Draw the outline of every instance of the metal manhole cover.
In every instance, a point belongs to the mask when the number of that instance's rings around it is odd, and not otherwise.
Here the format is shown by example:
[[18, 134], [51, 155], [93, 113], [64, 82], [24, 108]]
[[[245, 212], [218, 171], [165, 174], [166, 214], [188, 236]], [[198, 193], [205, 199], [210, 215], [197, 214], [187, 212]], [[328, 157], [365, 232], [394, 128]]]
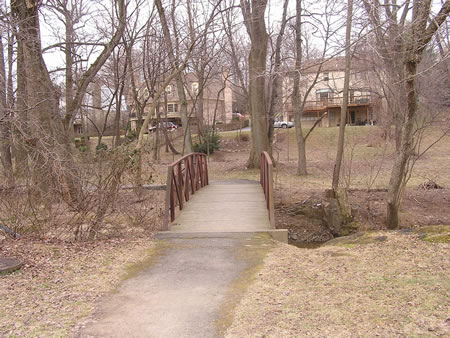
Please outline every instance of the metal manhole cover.
[[0, 257], [0, 273], [8, 273], [14, 271], [18, 269], [22, 266], [23, 262], [20, 259], [12, 257]]

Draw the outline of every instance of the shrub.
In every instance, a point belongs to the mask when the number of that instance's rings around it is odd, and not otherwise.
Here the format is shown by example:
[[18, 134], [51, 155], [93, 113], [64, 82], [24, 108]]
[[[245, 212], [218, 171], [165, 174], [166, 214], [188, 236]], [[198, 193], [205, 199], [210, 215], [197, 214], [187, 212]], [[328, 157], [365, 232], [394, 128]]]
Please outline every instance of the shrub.
[[212, 154], [216, 149], [217, 151], [220, 147], [220, 136], [211, 129], [208, 129], [203, 135], [199, 137], [199, 142], [194, 144], [193, 148], [195, 152], [199, 152], [207, 154]]
[[83, 137], [79, 138], [81, 139], [75, 139], [75, 146], [79, 151], [84, 153], [85, 152], [88, 150], [85, 138]]
[[96, 146], [96, 150], [97, 152], [106, 151], [108, 148], [109, 147], [105, 144], [103, 143], [101, 143]]
[[247, 142], [250, 140], [250, 136], [247, 134], [239, 134], [240, 141]]
[[128, 143], [136, 139], [137, 139], [137, 134], [136, 130], [128, 130], [127, 134], [126, 135], [126, 142]]

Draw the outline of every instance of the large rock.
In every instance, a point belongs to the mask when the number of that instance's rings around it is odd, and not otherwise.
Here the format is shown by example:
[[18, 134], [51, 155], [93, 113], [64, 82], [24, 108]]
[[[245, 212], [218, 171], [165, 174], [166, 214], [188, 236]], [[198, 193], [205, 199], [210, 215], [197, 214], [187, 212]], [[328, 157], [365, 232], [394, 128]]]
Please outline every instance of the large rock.
[[324, 202], [323, 207], [323, 222], [328, 228], [334, 236], [339, 236], [344, 219], [340, 211], [339, 205], [337, 200], [331, 198]]
[[323, 205], [323, 221], [324, 223], [335, 237], [345, 236], [350, 234], [356, 232], [358, 228], [358, 224], [354, 222], [346, 190], [338, 190], [335, 194], [335, 198], [327, 198]]

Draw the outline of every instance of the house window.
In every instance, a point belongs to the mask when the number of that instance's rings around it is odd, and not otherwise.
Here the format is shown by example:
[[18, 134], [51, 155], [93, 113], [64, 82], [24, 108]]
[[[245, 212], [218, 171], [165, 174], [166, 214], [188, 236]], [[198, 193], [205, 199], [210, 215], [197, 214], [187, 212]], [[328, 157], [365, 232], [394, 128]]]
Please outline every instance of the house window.
[[178, 104], [170, 103], [171, 104], [167, 104], [167, 112], [170, 113], [174, 113], [178, 112]]
[[332, 90], [328, 88], [324, 88], [326, 89], [320, 89], [316, 90], [316, 93], [317, 101], [324, 102], [332, 102], [333, 94]]
[[166, 85], [165, 91], [167, 95], [171, 95], [172, 93], [172, 85], [168, 85], [167, 87]]
[[323, 81], [324, 81], [328, 82], [329, 80], [329, 73], [328, 72], [324, 72], [323, 75]]
[[327, 101], [327, 100], [329, 97], [329, 93], [325, 92], [326, 93], [322, 93], [318, 94], [320, 95], [320, 101]]
[[192, 94], [194, 95], [198, 95], [199, 89], [199, 83], [197, 82], [193, 82], [191, 86], [192, 88]]

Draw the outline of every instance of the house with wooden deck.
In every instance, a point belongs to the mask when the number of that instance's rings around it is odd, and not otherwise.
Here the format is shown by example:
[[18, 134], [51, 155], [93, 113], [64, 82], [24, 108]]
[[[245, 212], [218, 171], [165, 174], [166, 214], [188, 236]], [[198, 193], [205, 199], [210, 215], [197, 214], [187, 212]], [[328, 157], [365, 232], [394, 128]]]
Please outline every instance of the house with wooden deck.
[[[343, 99], [343, 94], [345, 71], [345, 57], [333, 57], [322, 62], [315, 60], [305, 63], [301, 72], [300, 88], [302, 99], [306, 96], [306, 100], [301, 118], [303, 126], [308, 127], [320, 120], [319, 125], [325, 127], [338, 126], [340, 121], [340, 111]], [[375, 85], [375, 76], [366, 63], [360, 60], [352, 59], [347, 115], [347, 125], [363, 125], [376, 123], [376, 113], [381, 104], [381, 97], [374, 91]], [[285, 77], [283, 83], [283, 90], [284, 106], [281, 119], [294, 122], [294, 109], [292, 102], [293, 74]]]

